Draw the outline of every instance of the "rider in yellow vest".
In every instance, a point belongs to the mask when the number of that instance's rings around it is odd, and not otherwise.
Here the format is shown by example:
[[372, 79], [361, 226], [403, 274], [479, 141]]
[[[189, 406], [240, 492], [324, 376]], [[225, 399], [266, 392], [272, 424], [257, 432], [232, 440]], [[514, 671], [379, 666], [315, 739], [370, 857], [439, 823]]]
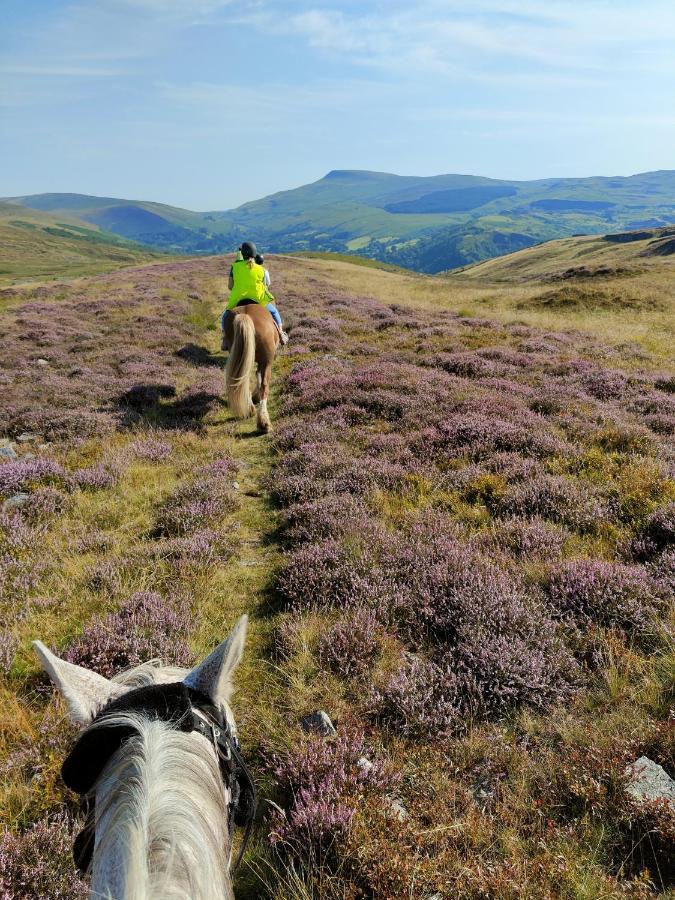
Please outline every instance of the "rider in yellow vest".
[[223, 333], [222, 346], [224, 350], [228, 349], [225, 334], [225, 325], [228, 314], [243, 300], [253, 301], [266, 307], [272, 316], [279, 331], [281, 342], [284, 346], [288, 341], [288, 337], [283, 329], [280, 314], [274, 303], [274, 298], [265, 283], [265, 269], [255, 261], [257, 251], [255, 245], [250, 242], [244, 242], [239, 249], [236, 260], [231, 267], [228, 284], [230, 293], [226, 308], [221, 318], [221, 325]]

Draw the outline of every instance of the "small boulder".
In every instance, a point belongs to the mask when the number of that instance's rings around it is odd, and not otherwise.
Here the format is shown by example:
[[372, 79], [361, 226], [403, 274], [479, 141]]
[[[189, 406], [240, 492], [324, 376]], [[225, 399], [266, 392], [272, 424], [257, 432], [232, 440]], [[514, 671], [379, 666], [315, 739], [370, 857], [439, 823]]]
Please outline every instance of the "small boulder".
[[19, 492], [5, 499], [2, 505], [3, 512], [5, 512], [22, 507], [28, 502], [30, 495], [27, 493]]
[[39, 366], [44, 367], [49, 365], [49, 361], [46, 359], [42, 358], [38, 358], [35, 363]]
[[675, 811], [675, 782], [661, 766], [646, 756], [643, 756], [627, 767], [626, 773], [629, 777], [629, 782], [626, 788], [627, 793], [634, 799], [640, 801], [666, 801], [673, 811]]
[[38, 440], [40, 436], [37, 434], [28, 432], [24, 432], [16, 438], [16, 442], [25, 443], [34, 442]]
[[301, 721], [301, 726], [305, 731], [318, 733], [325, 737], [333, 737], [338, 734], [330, 718], [325, 711], [319, 710], [306, 716]]
[[357, 760], [357, 766], [361, 772], [365, 775], [370, 773], [374, 767], [373, 763], [368, 759], [364, 755]]
[[390, 813], [391, 817], [403, 822], [409, 819], [409, 813], [408, 811], [399, 798], [390, 795], [386, 795], [385, 799], [388, 813]]
[[0, 458], [5, 459], [11, 459], [13, 460], [18, 458], [18, 456], [11, 444], [0, 447]]

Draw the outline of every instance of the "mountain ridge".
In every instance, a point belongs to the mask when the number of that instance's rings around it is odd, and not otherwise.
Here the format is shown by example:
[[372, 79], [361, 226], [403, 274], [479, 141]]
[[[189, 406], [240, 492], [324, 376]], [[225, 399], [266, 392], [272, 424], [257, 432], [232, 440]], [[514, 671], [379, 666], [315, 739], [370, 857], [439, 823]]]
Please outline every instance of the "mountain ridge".
[[460, 267], [556, 238], [667, 226], [675, 221], [675, 170], [658, 170], [626, 176], [593, 176], [582, 178], [553, 178], [522, 181], [450, 173], [432, 176], [399, 175], [369, 170], [333, 169], [317, 181], [247, 202], [232, 209], [198, 212], [151, 201], [52, 193], [6, 198], [6, 203], [78, 216], [83, 222], [161, 250], [188, 253], [218, 253], [232, 249], [240, 240], [252, 237], [265, 250], [272, 252], [323, 251], [358, 254], [429, 273]]

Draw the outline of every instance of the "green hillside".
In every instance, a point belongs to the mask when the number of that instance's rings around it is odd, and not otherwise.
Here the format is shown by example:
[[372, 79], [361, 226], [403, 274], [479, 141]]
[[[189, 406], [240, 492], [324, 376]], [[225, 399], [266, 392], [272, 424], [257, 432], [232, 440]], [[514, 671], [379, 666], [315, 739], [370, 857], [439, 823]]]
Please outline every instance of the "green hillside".
[[94, 274], [157, 259], [165, 259], [167, 255], [110, 232], [78, 224], [80, 220], [71, 216], [55, 215], [0, 202], [0, 286], [23, 281], [46, 280]]
[[526, 248], [544, 241], [578, 235], [663, 227], [675, 222], [675, 171], [650, 172], [629, 177], [603, 177], [510, 181], [460, 175], [420, 177], [352, 170], [334, 170], [315, 183], [265, 197], [228, 211], [193, 212], [155, 203], [69, 194], [45, 194], [11, 199], [12, 203], [57, 214], [75, 216], [115, 234], [173, 252], [216, 253], [231, 249], [245, 237], [252, 237], [268, 252], [308, 251], [358, 254], [424, 272], [435, 273]]

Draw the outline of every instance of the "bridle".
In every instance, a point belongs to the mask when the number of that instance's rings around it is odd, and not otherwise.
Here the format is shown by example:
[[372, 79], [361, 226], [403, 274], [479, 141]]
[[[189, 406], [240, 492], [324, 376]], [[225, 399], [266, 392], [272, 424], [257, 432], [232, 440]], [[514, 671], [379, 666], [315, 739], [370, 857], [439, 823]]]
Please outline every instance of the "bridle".
[[134, 725], [119, 719], [123, 714], [134, 713], [150, 719], [165, 722], [177, 731], [198, 733], [213, 745], [219, 764], [221, 779], [230, 796], [228, 811], [228, 830], [231, 838], [236, 827], [245, 828], [236, 860], [229, 872], [234, 873], [240, 864], [251, 834], [257, 803], [256, 786], [242, 757], [238, 739], [225, 713], [200, 692], [178, 682], [136, 688], [106, 705], [97, 715], [91, 724], [78, 738], [62, 767], [62, 776], [66, 786], [82, 796], [87, 818], [83, 828], [74, 840], [73, 855], [77, 867], [84, 872], [89, 871], [93, 854], [95, 830], [95, 798], [92, 792], [97, 780], [111, 757], [130, 738], [138, 733]]

